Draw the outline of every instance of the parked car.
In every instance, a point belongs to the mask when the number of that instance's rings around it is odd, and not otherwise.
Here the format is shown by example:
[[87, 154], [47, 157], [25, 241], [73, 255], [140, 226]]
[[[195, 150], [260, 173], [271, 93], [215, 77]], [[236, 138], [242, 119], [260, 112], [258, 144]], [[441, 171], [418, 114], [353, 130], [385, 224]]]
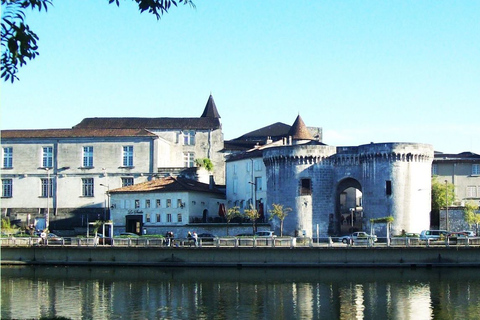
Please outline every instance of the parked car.
[[255, 235], [252, 233], [240, 233], [242, 234], [237, 234], [236, 237], [252, 237]]
[[351, 243], [371, 240], [372, 242], [376, 242], [377, 240], [377, 236], [368, 234], [365, 232], [355, 232], [350, 235], [347, 235], [339, 238], [339, 241], [346, 244]]
[[255, 233], [255, 237], [266, 237], [270, 238], [272, 237], [276, 237], [276, 234], [275, 236], [274, 231], [259, 231]]
[[461, 232], [466, 234], [466, 236], [471, 237], [476, 237], [476, 233], [473, 231], [467, 230], [463, 230], [465, 231], [461, 231]]
[[445, 230], [423, 230], [420, 235], [420, 240], [426, 241], [429, 240], [439, 240], [448, 236], [449, 232]]
[[213, 243], [214, 241], [217, 237], [216, 235], [208, 233], [201, 233], [203, 234], [198, 234], [198, 239], [199, 239], [203, 242], [201, 243], [209, 242]]
[[139, 235], [134, 233], [126, 232], [122, 233], [119, 235], [122, 237], [131, 237], [135, 238], [139, 237]]

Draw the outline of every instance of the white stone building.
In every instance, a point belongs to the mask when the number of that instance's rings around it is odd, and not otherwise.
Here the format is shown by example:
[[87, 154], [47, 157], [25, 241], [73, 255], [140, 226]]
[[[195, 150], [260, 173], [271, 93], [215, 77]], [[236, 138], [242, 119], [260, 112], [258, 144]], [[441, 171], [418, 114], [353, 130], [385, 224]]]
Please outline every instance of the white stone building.
[[219, 208], [225, 205], [225, 193], [215, 187], [214, 183], [207, 184], [181, 177], [164, 177], [126, 187], [110, 190], [111, 217], [114, 227], [114, 233], [129, 232], [139, 234], [164, 234], [170, 230], [181, 237], [186, 235], [185, 225], [212, 222], [219, 217]]
[[225, 180], [224, 155], [221, 151], [223, 147], [223, 134], [219, 115], [212, 96], [210, 96], [201, 116], [194, 118], [86, 118], [71, 129], [19, 130], [1, 130], [1, 147], [2, 157], [1, 178], [2, 186], [1, 203], [2, 217], [6, 217], [18, 225], [29, 225], [45, 218], [51, 225], [51, 229], [73, 229], [86, 227], [89, 221], [108, 218], [109, 210], [107, 191], [169, 175], [186, 175], [208, 182], [208, 173], [203, 180], [197, 173], [196, 159], [210, 159], [214, 167], [212, 174], [217, 184], [223, 184]]
[[432, 167], [432, 176], [436, 178], [440, 183], [444, 183], [446, 181], [450, 184], [454, 184], [455, 188], [455, 196], [456, 200], [454, 204], [456, 206], [462, 206], [469, 201], [480, 205], [480, 155], [469, 152], [464, 152], [457, 154], [451, 154], [436, 152], [434, 156]]

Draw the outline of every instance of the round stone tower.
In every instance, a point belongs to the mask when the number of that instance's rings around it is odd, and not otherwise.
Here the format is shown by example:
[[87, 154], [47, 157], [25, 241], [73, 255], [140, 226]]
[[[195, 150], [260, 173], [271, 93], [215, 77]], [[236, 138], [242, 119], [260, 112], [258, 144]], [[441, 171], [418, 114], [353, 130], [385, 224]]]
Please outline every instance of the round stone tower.
[[[351, 187], [357, 189], [361, 195], [358, 206], [354, 210], [360, 212], [354, 229], [370, 232], [370, 219], [392, 216], [394, 221], [391, 227], [392, 234], [400, 234], [402, 230], [409, 232], [418, 232], [429, 227], [429, 220], [431, 197], [431, 165], [433, 158], [433, 149], [431, 145], [411, 143], [381, 143], [364, 145], [356, 147], [334, 147], [306, 139], [286, 139], [285, 145], [266, 149], [263, 155], [267, 177], [267, 209], [271, 209], [273, 202], [293, 209], [284, 221], [284, 235], [324, 236], [344, 233], [340, 227], [343, 222], [339, 203], [341, 195], [345, 189]], [[379, 236], [386, 236], [386, 225], [377, 224], [374, 232]], [[274, 227], [278, 229], [279, 223]]]

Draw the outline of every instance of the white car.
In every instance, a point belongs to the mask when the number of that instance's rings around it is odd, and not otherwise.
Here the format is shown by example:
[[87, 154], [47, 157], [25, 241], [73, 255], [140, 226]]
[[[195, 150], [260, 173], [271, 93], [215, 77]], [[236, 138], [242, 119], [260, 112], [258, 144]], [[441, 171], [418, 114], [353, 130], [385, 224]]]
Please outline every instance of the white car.
[[339, 238], [339, 241], [345, 244], [350, 243], [365, 241], [372, 240], [370, 241], [376, 242], [377, 240], [377, 236], [368, 234], [365, 232], [355, 232], [350, 235], [344, 236]]
[[272, 237], [276, 237], [276, 234], [275, 236], [274, 231], [259, 231], [255, 233], [255, 237], [266, 237], [270, 238]]

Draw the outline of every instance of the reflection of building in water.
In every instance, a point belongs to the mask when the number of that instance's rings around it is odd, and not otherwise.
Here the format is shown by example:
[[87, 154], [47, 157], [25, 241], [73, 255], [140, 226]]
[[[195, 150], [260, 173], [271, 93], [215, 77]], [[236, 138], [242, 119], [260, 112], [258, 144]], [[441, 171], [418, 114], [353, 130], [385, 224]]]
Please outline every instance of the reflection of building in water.
[[432, 303], [430, 287], [425, 284], [411, 284], [402, 284], [393, 286], [389, 286], [390, 297], [391, 299], [389, 304], [392, 306], [390, 313], [393, 319], [415, 320], [418, 319], [433, 319], [433, 315], [431, 307]]
[[45, 316], [62, 316], [74, 319], [268, 319], [430, 319], [475, 319], [480, 313], [480, 275], [476, 269], [446, 270], [320, 269], [215, 269], [181, 268], [173, 270], [154, 268], [24, 268], [22, 272], [16, 272], [20, 268], [6, 268], [2, 266], [1, 291], [1, 319], [30, 319]]

